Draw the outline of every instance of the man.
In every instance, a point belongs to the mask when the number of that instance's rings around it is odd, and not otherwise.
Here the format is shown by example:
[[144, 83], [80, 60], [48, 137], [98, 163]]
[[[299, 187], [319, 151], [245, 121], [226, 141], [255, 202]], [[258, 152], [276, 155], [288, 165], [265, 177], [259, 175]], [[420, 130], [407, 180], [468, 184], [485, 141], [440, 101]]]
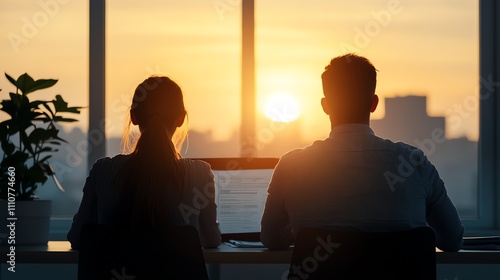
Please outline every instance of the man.
[[398, 231], [418, 227], [429, 226], [435, 231], [437, 247], [444, 251], [457, 251], [462, 247], [464, 229], [455, 207], [447, 194], [444, 184], [435, 168], [418, 148], [400, 142], [396, 143], [377, 137], [369, 126], [370, 114], [375, 111], [379, 98], [375, 95], [376, 81], [376, 69], [366, 58], [351, 54], [333, 58], [322, 75], [324, 98], [320, 99], [323, 110], [329, 117], [331, 124], [331, 132], [328, 139], [317, 141], [308, 147], [291, 151], [283, 156], [276, 167], [268, 191], [268, 195], [261, 224], [261, 240], [265, 246], [271, 249], [285, 249], [294, 242], [294, 235], [301, 227], [342, 228], [367, 231]]

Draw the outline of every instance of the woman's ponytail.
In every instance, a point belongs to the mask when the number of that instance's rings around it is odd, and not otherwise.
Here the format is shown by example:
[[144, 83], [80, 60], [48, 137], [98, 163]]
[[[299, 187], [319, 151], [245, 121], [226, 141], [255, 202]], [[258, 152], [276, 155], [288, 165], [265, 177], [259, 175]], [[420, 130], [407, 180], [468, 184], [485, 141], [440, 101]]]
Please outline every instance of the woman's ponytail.
[[[124, 191], [125, 196], [129, 202], [132, 202], [133, 223], [156, 225], [169, 222], [172, 218], [172, 213], [168, 213], [165, 201], [172, 200], [178, 200], [172, 198], [182, 196], [184, 180], [184, 172], [179, 160], [180, 156], [172, 140], [173, 133], [177, 127], [180, 119], [184, 118], [185, 111], [180, 88], [167, 77], [152, 77], [143, 82], [136, 91], [131, 111], [140, 127], [141, 134], [135, 145], [129, 161], [125, 180], [126, 184]], [[137, 94], [141, 94], [141, 99], [136, 98]], [[154, 85], [155, 80], [158, 84]]]

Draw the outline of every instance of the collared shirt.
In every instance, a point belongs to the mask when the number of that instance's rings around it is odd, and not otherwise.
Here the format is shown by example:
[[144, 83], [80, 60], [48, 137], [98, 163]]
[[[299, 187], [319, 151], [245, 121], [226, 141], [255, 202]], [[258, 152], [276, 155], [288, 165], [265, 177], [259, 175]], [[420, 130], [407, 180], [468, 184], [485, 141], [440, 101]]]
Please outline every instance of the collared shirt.
[[302, 227], [341, 228], [368, 231], [397, 231], [426, 226], [433, 228], [436, 234], [437, 247], [445, 251], [456, 251], [461, 248], [464, 229], [455, 207], [447, 194], [445, 186], [436, 169], [429, 161], [420, 149], [400, 142], [396, 143], [376, 136], [368, 125], [360, 124], [345, 124], [334, 128], [327, 139], [315, 142], [308, 147], [291, 151], [283, 156], [276, 167], [268, 189], [268, 194], [261, 225], [261, 240], [267, 247], [278, 249], [287, 247], [293, 243], [293, 234]]

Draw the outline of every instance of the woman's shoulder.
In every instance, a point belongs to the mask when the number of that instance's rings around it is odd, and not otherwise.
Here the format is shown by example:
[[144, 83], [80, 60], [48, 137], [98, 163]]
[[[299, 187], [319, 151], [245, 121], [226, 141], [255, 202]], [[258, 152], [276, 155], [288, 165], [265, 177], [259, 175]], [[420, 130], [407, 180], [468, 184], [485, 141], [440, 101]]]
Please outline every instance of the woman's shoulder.
[[202, 160], [197, 159], [181, 158], [180, 161], [182, 165], [183, 166], [188, 169], [193, 170], [198, 170], [203, 171], [210, 170], [211, 172], [211, 168], [210, 164]]
[[97, 159], [95, 163], [93, 164], [92, 171], [97, 172], [97, 171], [104, 172], [108, 172], [111, 170], [119, 169], [126, 161], [130, 156], [131, 155], [124, 155], [120, 154], [112, 157], [104, 157]]

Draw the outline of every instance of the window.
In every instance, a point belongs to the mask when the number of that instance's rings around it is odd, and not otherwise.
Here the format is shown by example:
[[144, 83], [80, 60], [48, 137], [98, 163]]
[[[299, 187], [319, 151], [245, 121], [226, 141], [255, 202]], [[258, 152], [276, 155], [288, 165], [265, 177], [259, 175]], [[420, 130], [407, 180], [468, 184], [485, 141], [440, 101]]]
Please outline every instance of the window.
[[500, 21], [496, 16], [500, 11], [500, 5], [495, 1], [483, 1], [480, 1], [480, 17], [481, 33], [480, 60], [481, 64], [480, 73], [480, 129], [481, 135], [479, 145], [479, 184], [480, 188], [479, 193], [479, 218], [476, 220], [466, 221], [465, 225], [472, 229], [472, 233], [497, 234], [500, 230], [500, 208], [498, 203], [500, 199], [500, 116], [499, 107], [500, 109], [500, 99], [498, 94], [500, 83], [500, 57], [498, 51], [498, 44], [500, 37]]
[[[322, 94], [320, 75], [331, 58], [349, 52], [355, 52], [369, 58], [379, 70], [377, 92], [382, 100], [372, 122], [375, 132], [384, 137], [405, 141], [423, 148], [442, 176], [466, 226], [466, 235], [499, 233], [500, 173], [500, 99], [497, 94], [500, 81], [498, 47], [500, 24], [495, 15], [500, 13], [500, 6], [493, 0], [455, 2], [450, 0], [430, 1], [358, 1], [354, 7], [343, 1], [277, 1], [255, 1], [255, 39], [257, 111], [257, 157], [278, 157], [290, 149], [308, 145], [314, 140], [328, 137], [329, 123], [319, 104]], [[151, 74], [165, 74], [177, 81], [183, 90], [189, 115], [189, 145], [182, 152], [184, 157], [236, 157], [240, 155], [241, 74], [241, 1], [146, 1], [106, 1], [106, 155], [118, 154], [124, 120], [135, 86]], [[27, 72], [38, 78], [58, 78], [59, 82], [54, 89], [67, 96], [70, 104], [88, 106], [88, 46], [89, 0], [77, 3], [62, 0], [10, 2], [0, 4], [1, 33], [6, 35], [0, 57], [7, 72], [14, 76]], [[38, 196], [54, 200], [53, 239], [63, 239], [81, 199], [81, 190], [88, 172], [86, 163], [88, 110], [83, 110], [78, 125], [63, 126], [71, 142], [58, 156], [58, 174], [67, 192], [61, 195], [54, 186], [44, 186]], [[387, 126], [394, 126], [392, 112], [401, 117], [404, 106], [420, 118], [415, 130], [394, 134]], [[20, 35], [15, 42], [10, 33]]]
[[[0, 58], [2, 62], [0, 85], [2, 97], [13, 90], [5, 77], [3, 71], [16, 78], [26, 72], [35, 79], [57, 79], [58, 81], [53, 87], [34, 93], [32, 98], [43, 99], [51, 99], [60, 93], [70, 106], [81, 106], [88, 107], [88, 1], [35, 1], [31, 1], [3, 1], [0, 5], [0, 34], [2, 34]], [[74, 215], [80, 202], [82, 185], [87, 175], [87, 143], [88, 109], [83, 109], [81, 114], [72, 117], [79, 119], [79, 123], [66, 123], [61, 126], [60, 137], [68, 141], [68, 145], [62, 145], [58, 152], [50, 161], [57, 174], [58, 179], [65, 189], [65, 193], [60, 192], [50, 178], [47, 183], [38, 189], [36, 194], [42, 199], [52, 200], [52, 239], [64, 239], [68, 230], [68, 220]], [[0, 120], [4, 120], [6, 116], [2, 114]]]
[[212, 1], [201, 0], [184, 2], [179, 1], [148, 0], [144, 1], [107, 1], [106, 36], [106, 115], [108, 122], [106, 133], [107, 137], [107, 155], [114, 155], [120, 152], [120, 143], [123, 130], [124, 117], [129, 110], [135, 87], [147, 77], [154, 74], [166, 75], [176, 81], [183, 90], [189, 123], [189, 133], [188, 140], [182, 152], [184, 157], [239, 157], [240, 95], [240, 53], [241, 7], [229, 1], [221, 6]]

